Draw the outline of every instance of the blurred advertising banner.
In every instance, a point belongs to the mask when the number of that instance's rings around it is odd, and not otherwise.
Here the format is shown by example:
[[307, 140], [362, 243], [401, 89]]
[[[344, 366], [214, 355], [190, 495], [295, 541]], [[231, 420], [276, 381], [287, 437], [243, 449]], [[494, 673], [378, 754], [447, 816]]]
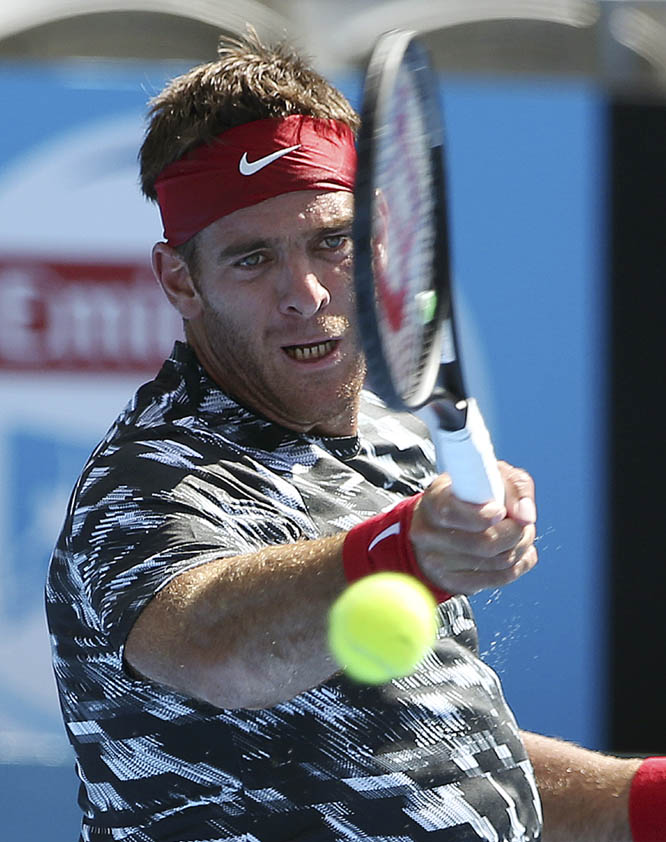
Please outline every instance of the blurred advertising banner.
[[136, 263], [99, 263], [0, 256], [0, 371], [121, 371], [154, 369], [170, 351], [174, 334], [178, 327], [177, 316], [156, 284], [150, 267]]
[[142, 139], [145, 104], [169, 74], [169, 68], [71, 63], [67, 66], [0, 66], [0, 91], [5, 113], [13, 115], [4, 125], [0, 141], [0, 444], [0, 533], [3, 545], [0, 572], [0, 761], [59, 762], [69, 756], [58, 708], [43, 607], [43, 586], [49, 556], [61, 525], [70, 491], [85, 459], [140, 383], [152, 377], [182, 331], [179, 319], [159, 289], [150, 267], [150, 246], [162, 236], [158, 210], [143, 199], [138, 188], [137, 153]]

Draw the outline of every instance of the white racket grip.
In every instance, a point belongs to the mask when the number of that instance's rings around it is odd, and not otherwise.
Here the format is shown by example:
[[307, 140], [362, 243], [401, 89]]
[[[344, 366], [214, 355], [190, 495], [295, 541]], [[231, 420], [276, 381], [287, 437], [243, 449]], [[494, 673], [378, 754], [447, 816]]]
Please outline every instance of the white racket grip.
[[505, 497], [503, 480], [498, 467], [492, 442], [481, 413], [475, 400], [470, 398], [467, 402], [468, 406], [465, 428], [455, 431], [447, 431], [438, 427], [434, 432], [434, 442], [437, 454], [437, 467], [439, 472], [448, 472], [451, 477], [453, 493], [461, 500], [479, 504], [494, 500], [503, 505]]

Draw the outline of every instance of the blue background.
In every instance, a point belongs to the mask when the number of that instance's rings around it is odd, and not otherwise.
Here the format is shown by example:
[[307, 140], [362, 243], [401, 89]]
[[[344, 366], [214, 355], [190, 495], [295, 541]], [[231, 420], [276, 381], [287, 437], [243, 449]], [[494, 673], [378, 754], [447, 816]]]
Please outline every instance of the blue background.
[[506, 693], [522, 727], [571, 739], [592, 747], [605, 747], [605, 634], [608, 549], [605, 540], [605, 382], [606, 310], [604, 266], [604, 105], [597, 92], [580, 85], [475, 83], [463, 82], [446, 86], [445, 105], [449, 128], [456, 277], [473, 316], [491, 386], [488, 396], [497, 455], [527, 468], [535, 478], [539, 511], [540, 563], [536, 571], [498, 594], [475, 598], [484, 651], [502, 676]]
[[[501, 675], [507, 696], [522, 727], [571, 739], [591, 747], [605, 748], [605, 677], [607, 548], [605, 542], [605, 346], [604, 187], [605, 109], [602, 95], [588, 85], [537, 80], [446, 78], [441, 88], [448, 131], [455, 273], [462, 308], [469, 377], [491, 427], [499, 456], [530, 469], [538, 488], [540, 564], [534, 572], [504, 590], [474, 597], [483, 651]], [[0, 135], [0, 169], [30, 146], [104, 115], [135, 113], [140, 120], [146, 102], [179, 67], [129, 65], [29, 67], [0, 66], [0, 85], [6, 113], [14, 115]], [[72, 763], [51, 766], [4, 763], [0, 757], [0, 789], [6, 838], [58, 842], [75, 839], [79, 819]], [[30, 520], [35, 487], [49, 479], [73, 483], [82, 457], [45, 439], [38, 443], [27, 466], [25, 441], [11, 444], [24, 484], [10, 518], [17, 535]], [[25, 547], [36, 559], [23, 580], [18, 569], [13, 587], [41, 602], [45, 559], [43, 549]], [[355, 100], [358, 83], [343, 79], [341, 85]]]

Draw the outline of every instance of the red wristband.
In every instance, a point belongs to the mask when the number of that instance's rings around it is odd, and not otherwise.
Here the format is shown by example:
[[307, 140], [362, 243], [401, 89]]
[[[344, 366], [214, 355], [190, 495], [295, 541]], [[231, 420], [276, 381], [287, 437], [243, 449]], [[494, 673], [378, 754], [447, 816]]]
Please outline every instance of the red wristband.
[[654, 757], [645, 759], [635, 774], [631, 784], [629, 799], [629, 815], [631, 832], [634, 842], [662, 842], [666, 837], [666, 757]]
[[450, 598], [451, 594], [437, 587], [428, 580], [419, 568], [409, 537], [409, 533], [413, 512], [421, 493], [400, 502], [389, 511], [370, 518], [352, 528], [348, 533], [343, 545], [343, 561], [345, 576], [350, 583], [364, 576], [382, 571], [395, 571], [410, 574], [425, 584], [440, 604]]

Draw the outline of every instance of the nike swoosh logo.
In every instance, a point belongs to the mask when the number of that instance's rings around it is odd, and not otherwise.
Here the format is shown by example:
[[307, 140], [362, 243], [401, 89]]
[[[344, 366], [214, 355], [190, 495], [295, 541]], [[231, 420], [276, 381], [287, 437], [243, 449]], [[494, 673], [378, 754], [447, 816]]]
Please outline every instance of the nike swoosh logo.
[[385, 528], [377, 535], [375, 537], [368, 547], [368, 552], [372, 551], [376, 545], [385, 539], [393, 535], [396, 535], [400, 533], [401, 525], [399, 521], [398, 521]]
[[250, 163], [247, 158], [247, 152], [243, 153], [239, 163], [239, 170], [242, 175], [249, 176], [254, 174], [281, 157], [300, 147], [300, 144], [281, 149], [260, 158]]

